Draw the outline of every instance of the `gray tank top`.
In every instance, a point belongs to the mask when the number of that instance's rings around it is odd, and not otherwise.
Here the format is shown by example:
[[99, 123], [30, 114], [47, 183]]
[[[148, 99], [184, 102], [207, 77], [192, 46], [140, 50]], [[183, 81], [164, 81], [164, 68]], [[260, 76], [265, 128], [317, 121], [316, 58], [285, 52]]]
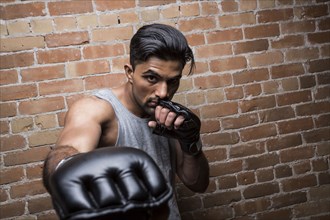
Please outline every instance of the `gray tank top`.
[[[169, 139], [161, 136], [156, 135], [152, 133], [152, 129], [147, 124], [149, 120], [148, 118], [140, 118], [131, 113], [118, 99], [111, 90], [107, 89], [103, 89], [95, 92], [93, 95], [109, 102], [113, 108], [115, 112], [118, 123], [118, 134], [116, 144], [116, 146], [125, 146], [137, 148], [142, 150], [148, 153], [154, 160], [160, 168], [168, 182], [172, 185], [174, 191], [174, 173], [172, 169], [172, 162], [174, 162], [174, 158], [171, 158], [171, 152], [169, 144]], [[179, 213], [175, 198], [174, 196], [169, 202], [170, 213], [169, 220], [176, 220], [181, 219]]]

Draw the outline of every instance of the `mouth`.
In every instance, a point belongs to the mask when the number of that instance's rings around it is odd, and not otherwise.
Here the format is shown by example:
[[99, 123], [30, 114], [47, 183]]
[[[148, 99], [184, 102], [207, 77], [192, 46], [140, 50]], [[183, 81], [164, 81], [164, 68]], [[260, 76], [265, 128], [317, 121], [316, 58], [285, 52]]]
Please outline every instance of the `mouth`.
[[148, 102], [148, 106], [154, 108], [156, 108], [159, 103], [159, 100], [157, 99], [150, 99]]

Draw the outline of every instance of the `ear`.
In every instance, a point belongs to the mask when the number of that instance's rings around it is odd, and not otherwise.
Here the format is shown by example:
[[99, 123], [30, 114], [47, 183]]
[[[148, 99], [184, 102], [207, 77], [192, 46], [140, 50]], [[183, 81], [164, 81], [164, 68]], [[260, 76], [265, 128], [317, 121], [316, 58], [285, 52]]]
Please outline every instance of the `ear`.
[[133, 82], [133, 72], [134, 74], [132, 66], [129, 64], [125, 64], [124, 67], [126, 76], [128, 80], [128, 82], [132, 84]]

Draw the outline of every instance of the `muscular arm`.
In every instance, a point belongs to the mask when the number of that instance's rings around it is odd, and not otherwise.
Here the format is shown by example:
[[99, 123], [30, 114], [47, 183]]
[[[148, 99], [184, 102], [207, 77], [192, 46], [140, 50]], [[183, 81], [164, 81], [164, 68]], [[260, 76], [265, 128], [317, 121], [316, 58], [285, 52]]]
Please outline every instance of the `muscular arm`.
[[209, 167], [208, 162], [203, 152], [195, 156], [189, 155], [181, 150], [180, 143], [176, 140], [172, 140], [172, 144], [175, 146], [177, 157], [177, 162], [176, 171], [178, 176], [183, 183], [191, 190], [197, 192], [204, 192], [209, 184]]
[[112, 109], [108, 104], [101, 100], [93, 97], [86, 97], [74, 103], [67, 113], [65, 121], [64, 127], [59, 137], [55, 147], [48, 155], [44, 163], [43, 178], [46, 189], [48, 186], [47, 180], [54, 171], [59, 162], [63, 159], [79, 153], [87, 152], [91, 151], [97, 147], [102, 131], [101, 126], [106, 120], [110, 120], [109, 116], [111, 116]]

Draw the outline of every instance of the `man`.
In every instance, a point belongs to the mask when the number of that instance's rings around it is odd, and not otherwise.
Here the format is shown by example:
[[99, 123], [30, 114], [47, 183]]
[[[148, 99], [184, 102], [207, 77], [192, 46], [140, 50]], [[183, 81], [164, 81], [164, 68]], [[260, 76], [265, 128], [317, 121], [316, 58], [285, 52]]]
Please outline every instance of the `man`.
[[[120, 86], [111, 90], [104, 89], [96, 92], [92, 95], [81, 99], [72, 105], [66, 116], [64, 128], [59, 137], [55, 149], [51, 151], [45, 162], [44, 175], [44, 181], [47, 188], [49, 178], [54, 172], [59, 164], [63, 163], [64, 159], [76, 154], [90, 152], [98, 148], [114, 146], [126, 146], [140, 149], [148, 153], [156, 163], [169, 183], [174, 185], [175, 173], [190, 190], [197, 192], [205, 192], [209, 182], [209, 170], [208, 163], [202, 151], [199, 135], [200, 121], [194, 114], [184, 107], [170, 101], [179, 87], [183, 69], [187, 62], [191, 62], [189, 75], [194, 67], [194, 56], [183, 34], [171, 26], [157, 24], [144, 26], [138, 30], [131, 40], [130, 49], [130, 63], [124, 66], [127, 82]], [[168, 220], [180, 219], [180, 217], [174, 196], [168, 203], [170, 213]], [[188, 126], [184, 123], [188, 121], [193, 122]], [[181, 110], [186, 114], [180, 114]]]

